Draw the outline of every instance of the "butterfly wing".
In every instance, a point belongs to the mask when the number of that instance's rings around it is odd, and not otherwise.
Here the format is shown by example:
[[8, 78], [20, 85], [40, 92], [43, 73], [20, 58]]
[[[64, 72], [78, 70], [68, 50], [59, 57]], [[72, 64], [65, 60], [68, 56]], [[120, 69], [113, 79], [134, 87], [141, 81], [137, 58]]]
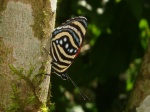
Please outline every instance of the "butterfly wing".
[[51, 43], [50, 53], [52, 57], [53, 61], [52, 62], [52, 68], [54, 71], [56, 73], [61, 76], [62, 76], [62, 74], [66, 73], [67, 70], [70, 66], [79, 52], [84, 39], [84, 37], [86, 32], [87, 24], [87, 19], [84, 17], [78, 16], [80, 17], [71, 18], [73, 19], [68, 20], [59, 27], [54, 30], [52, 34]]

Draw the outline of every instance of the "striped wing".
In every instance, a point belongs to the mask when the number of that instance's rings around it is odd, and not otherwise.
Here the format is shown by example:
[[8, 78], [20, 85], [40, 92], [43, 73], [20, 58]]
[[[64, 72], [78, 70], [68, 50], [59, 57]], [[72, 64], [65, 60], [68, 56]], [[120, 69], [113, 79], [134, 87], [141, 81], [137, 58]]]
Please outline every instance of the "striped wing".
[[87, 25], [87, 19], [84, 17], [78, 16], [80, 17], [71, 18], [73, 19], [68, 20], [59, 27], [54, 30], [52, 34], [51, 42], [50, 53], [52, 57], [53, 61], [52, 62], [52, 70], [59, 75], [62, 76], [62, 74], [66, 73], [67, 70], [70, 66], [80, 50], [81, 46], [83, 42], [86, 31]]

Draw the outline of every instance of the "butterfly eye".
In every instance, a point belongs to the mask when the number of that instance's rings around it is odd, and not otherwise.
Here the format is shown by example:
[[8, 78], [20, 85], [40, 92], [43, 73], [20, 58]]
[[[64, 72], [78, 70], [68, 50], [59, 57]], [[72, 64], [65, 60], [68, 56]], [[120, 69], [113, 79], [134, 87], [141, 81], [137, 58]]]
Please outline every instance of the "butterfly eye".
[[62, 74], [61, 77], [63, 80], [67, 80], [68, 79], [67, 74]]

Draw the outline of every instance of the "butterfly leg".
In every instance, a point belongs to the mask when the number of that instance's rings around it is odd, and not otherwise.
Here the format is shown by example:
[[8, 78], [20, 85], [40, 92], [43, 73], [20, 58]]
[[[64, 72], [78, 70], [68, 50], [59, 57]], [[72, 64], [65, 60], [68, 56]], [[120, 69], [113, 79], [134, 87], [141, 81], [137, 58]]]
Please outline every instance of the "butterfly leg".
[[43, 48], [46, 53], [46, 54], [51, 56], [51, 54], [47, 51], [45, 47], [43, 47]]

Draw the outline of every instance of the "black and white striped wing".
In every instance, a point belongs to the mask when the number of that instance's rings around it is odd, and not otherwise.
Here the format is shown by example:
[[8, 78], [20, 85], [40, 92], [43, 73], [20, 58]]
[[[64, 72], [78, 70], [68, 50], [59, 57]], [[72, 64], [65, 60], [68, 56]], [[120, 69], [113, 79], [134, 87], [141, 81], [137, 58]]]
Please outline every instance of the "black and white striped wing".
[[87, 19], [84, 17], [78, 16], [80, 17], [71, 18], [73, 19], [68, 20], [59, 27], [54, 30], [52, 34], [51, 42], [50, 53], [52, 57], [53, 61], [52, 62], [52, 68], [55, 72], [56, 73], [61, 76], [61, 75], [65, 73], [66, 71], [70, 66], [77, 55], [80, 49], [83, 42], [86, 31], [87, 25]]

